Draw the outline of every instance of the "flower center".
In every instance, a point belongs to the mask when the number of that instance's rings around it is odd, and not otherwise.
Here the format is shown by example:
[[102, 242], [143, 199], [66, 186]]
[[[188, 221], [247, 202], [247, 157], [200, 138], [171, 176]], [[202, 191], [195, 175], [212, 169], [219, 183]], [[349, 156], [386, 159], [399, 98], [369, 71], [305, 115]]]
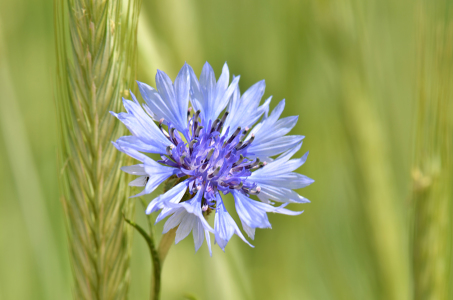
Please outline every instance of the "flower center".
[[241, 190], [248, 194], [258, 194], [260, 189], [253, 183], [248, 182], [246, 178], [251, 175], [251, 171], [262, 167], [266, 164], [257, 159], [249, 159], [247, 151], [254, 139], [253, 134], [245, 141], [248, 128], [243, 129], [239, 127], [230, 135], [230, 128], [225, 129], [225, 134], [221, 134], [228, 112], [225, 113], [221, 119], [209, 120], [207, 128], [201, 127], [200, 111], [197, 111], [192, 117], [188, 116], [189, 128], [187, 135], [188, 139], [186, 143], [170, 123], [166, 132], [162, 125], [162, 119], [159, 126], [165, 136], [171, 141], [172, 145], [167, 148], [167, 156], [163, 155], [160, 163], [179, 168], [179, 177], [188, 176], [189, 180], [189, 190], [192, 194], [203, 188], [205, 189], [204, 196], [206, 200], [206, 210], [215, 200], [216, 190], [226, 194], [233, 189]]

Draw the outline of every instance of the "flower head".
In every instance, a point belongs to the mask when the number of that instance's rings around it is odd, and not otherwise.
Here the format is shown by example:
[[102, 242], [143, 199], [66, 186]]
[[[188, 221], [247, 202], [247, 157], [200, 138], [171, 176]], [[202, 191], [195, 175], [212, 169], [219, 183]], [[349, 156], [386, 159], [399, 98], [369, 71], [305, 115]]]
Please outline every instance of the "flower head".
[[[269, 116], [270, 97], [260, 106], [265, 87], [263, 80], [250, 87], [241, 97], [238, 85], [239, 77], [234, 77], [229, 85], [229, 69], [225, 63], [218, 82], [210, 65], [205, 63], [199, 80], [189, 65], [185, 64], [174, 82], [162, 71], [158, 71], [156, 77], [157, 90], [143, 83], [138, 82], [140, 92], [146, 103], [142, 107], [132, 93], [133, 101], [123, 100], [127, 113], [111, 113], [127, 126], [132, 135], [121, 137], [113, 144], [121, 151], [138, 160], [141, 164], [123, 167], [122, 171], [140, 176], [129, 185], [146, 187], [137, 196], [149, 194], [170, 177], [175, 178], [176, 186], [151, 201], [146, 211], [147, 215], [160, 210], [156, 222], [169, 217], [164, 226], [164, 233], [178, 226], [176, 233], [176, 243], [183, 239], [192, 231], [197, 251], [206, 238], [210, 250], [210, 233], [214, 233], [216, 242], [223, 250], [234, 233], [250, 245], [226, 209], [221, 195], [233, 194], [236, 209], [244, 230], [250, 238], [254, 240], [255, 228], [271, 228], [267, 215], [268, 212], [294, 215], [301, 214], [284, 208], [288, 203], [304, 203], [309, 201], [292, 190], [310, 185], [314, 180], [293, 171], [305, 162], [308, 152], [301, 159], [289, 159], [301, 148], [303, 136], [289, 136], [285, 135], [296, 125], [297, 117], [279, 118], [285, 106], [283, 99]], [[208, 224], [206, 217], [215, 210], [214, 229]], [[160, 154], [162, 159], [156, 162], [142, 152]], [[282, 202], [282, 206], [274, 206], [273, 201]], [[250, 196], [257, 196], [261, 201], [253, 200]]]

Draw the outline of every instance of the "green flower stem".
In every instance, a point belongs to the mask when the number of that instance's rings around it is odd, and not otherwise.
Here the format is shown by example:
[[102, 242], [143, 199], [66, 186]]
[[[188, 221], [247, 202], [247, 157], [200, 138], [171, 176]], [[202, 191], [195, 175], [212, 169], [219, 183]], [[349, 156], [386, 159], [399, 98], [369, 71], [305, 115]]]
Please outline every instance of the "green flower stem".
[[154, 237], [146, 232], [141, 226], [123, 216], [125, 221], [137, 230], [145, 240], [147, 244], [150, 251], [151, 258], [153, 266], [153, 272], [154, 274], [151, 286], [150, 300], [156, 300], [160, 299], [161, 283], [161, 271], [162, 271], [160, 258], [154, 242]]
[[[149, 233], [136, 223], [128, 219], [123, 215], [125, 221], [137, 230], [145, 240], [150, 251], [151, 259], [153, 266], [153, 277], [151, 286], [150, 299], [152, 300], [156, 300], [160, 299], [162, 264], [172, 244], [175, 239], [177, 227], [170, 230], [170, 231], [163, 235], [157, 249], [155, 239], [155, 231], [151, 215], [147, 216], [147, 221], [149, 229]], [[182, 179], [175, 176], [173, 176], [165, 181], [163, 192], [165, 193], [177, 184]], [[144, 198], [140, 197], [141, 203], [145, 211], [148, 205]]]

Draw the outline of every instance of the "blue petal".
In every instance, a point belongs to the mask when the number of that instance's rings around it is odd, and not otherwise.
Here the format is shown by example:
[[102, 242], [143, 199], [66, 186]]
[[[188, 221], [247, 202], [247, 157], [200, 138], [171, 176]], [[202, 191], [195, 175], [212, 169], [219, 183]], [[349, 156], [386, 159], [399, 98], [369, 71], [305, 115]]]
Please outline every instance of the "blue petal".
[[210, 119], [212, 120], [216, 119], [225, 108], [229, 102], [231, 97], [237, 86], [240, 78], [239, 76], [235, 77], [228, 88], [229, 78], [229, 72], [227, 64], [225, 63], [220, 77], [216, 87], [216, 95], [215, 99], [212, 99], [213, 102], [211, 106], [212, 108]]
[[212, 100], [215, 96], [215, 90], [216, 84], [215, 75], [213, 69], [207, 61], [204, 65], [201, 73], [199, 82], [201, 91], [204, 99], [203, 104], [203, 108], [202, 115], [204, 126], [206, 126], [209, 121], [212, 114], [211, 111], [213, 110], [212, 105], [214, 104]]
[[201, 91], [200, 86], [198, 79], [193, 70], [189, 65], [190, 83], [190, 100], [192, 105], [194, 109], [194, 111], [200, 111], [202, 117], [204, 116], [204, 112], [205, 100]]
[[175, 113], [177, 120], [175, 126], [180, 132], [184, 132], [187, 128], [188, 124], [187, 119], [187, 113], [189, 101], [190, 80], [189, 69], [188, 65], [185, 64], [178, 74], [175, 81], [175, 101], [176, 99], [175, 108]]
[[226, 128], [230, 127], [230, 131], [231, 133], [238, 127], [244, 128], [253, 126], [268, 108], [271, 98], [267, 99], [263, 105], [259, 107], [259, 104], [264, 93], [265, 87], [265, 83], [264, 80], [255, 84], [251, 87], [240, 97], [239, 87], [236, 87], [228, 108], [229, 115], [225, 122], [223, 134], [226, 132]]
[[164, 119], [167, 125], [170, 122], [179, 131], [183, 133], [187, 130], [187, 112], [189, 100], [190, 79], [189, 72], [189, 67], [186, 63], [179, 72], [174, 85], [172, 83], [171, 79], [163, 72], [159, 70], [156, 75], [156, 81], [157, 91], [148, 85], [138, 82], [139, 90], [152, 113], [156, 119]]
[[169, 203], [177, 203], [181, 200], [185, 193], [187, 189], [187, 187], [188, 181], [186, 180], [178, 184], [165, 193], [159, 196], [153, 200], [151, 201], [146, 210], [146, 214], [150, 214], [158, 210], [163, 209], [164, 209], [166, 204]]
[[299, 143], [297, 146], [289, 150], [273, 161], [269, 163], [264, 167], [252, 173], [247, 179], [248, 180], [257, 184], [261, 189], [261, 190], [257, 197], [264, 202], [268, 203], [271, 201], [305, 203], [310, 201], [290, 189], [296, 189], [304, 187], [314, 182], [315, 181], [303, 175], [291, 172], [299, 167], [307, 160], [308, 152], [301, 158], [297, 159], [290, 159], [292, 155], [300, 149], [302, 143]]
[[122, 147], [128, 147], [142, 152], [151, 153], [166, 154], [166, 146], [170, 146], [169, 145], [158, 143], [149, 144], [144, 142], [139, 138], [135, 136], [122, 136], [115, 142]]
[[[176, 244], [180, 242], [183, 239], [196, 227], [197, 227], [197, 218], [194, 214], [187, 213], [181, 221], [178, 228], [176, 232], [175, 243]], [[195, 234], [195, 229], [193, 232], [194, 236]]]
[[271, 228], [271, 224], [270, 224], [267, 216], [267, 212], [271, 212], [284, 214], [289, 215], [297, 215], [303, 212], [296, 212], [283, 208], [288, 204], [286, 203], [279, 207], [274, 207], [268, 204], [256, 201], [251, 199], [245, 195], [235, 190], [232, 193], [235, 200], [236, 210], [243, 224], [244, 229], [250, 236], [249, 232], [251, 231], [250, 228]]
[[165, 166], [161, 165], [145, 155], [132, 148], [123, 146], [113, 143], [117, 148], [119, 150], [140, 161], [144, 163], [144, 169], [149, 178], [144, 190], [140, 193], [131, 197], [136, 197], [151, 193], [153, 191], [164, 181], [169, 177], [179, 172], [179, 169]]
[[125, 145], [121, 145], [115, 142], [112, 142], [113, 145], [120, 151], [130, 156], [135, 159], [140, 161], [143, 162], [148, 159], [149, 159], [149, 157], [142, 153], [141, 153], [134, 149]]
[[[123, 122], [128, 129], [136, 138], [136, 140], [148, 145], [150, 150], [146, 152], [164, 154], [167, 146], [171, 143], [162, 133], [150, 117], [147, 115], [138, 102], [123, 99], [123, 103], [128, 113], [121, 113], [117, 114], [113, 112], [110, 113], [118, 118], [122, 122]], [[134, 100], [135, 96], [133, 96]]]
[[167, 221], [164, 226], [163, 234], [167, 233], [171, 229], [179, 226], [176, 231], [175, 244], [179, 243], [182, 240], [192, 231], [194, 240], [195, 248], [197, 252], [203, 243], [204, 237], [205, 235], [207, 242], [210, 254], [212, 257], [212, 253], [210, 241], [209, 231], [204, 229], [203, 225], [199, 218], [193, 214], [189, 213], [183, 208], [177, 208], [175, 212]]
[[[232, 192], [235, 200], [236, 210], [242, 222], [246, 224], [252, 228], [271, 228], [271, 224], [270, 224], [266, 213], [267, 209], [264, 209], [267, 204], [262, 203], [251, 199], [247, 196], [237, 191]], [[269, 205], [270, 206], [269, 211], [275, 208]]]
[[193, 215], [191, 215], [195, 218], [195, 222], [193, 228], [193, 236], [195, 247], [195, 252], [197, 252], [203, 243], [204, 239], [204, 229], [202, 224], [198, 219], [198, 218]]
[[144, 166], [145, 170], [149, 176], [149, 178], [144, 190], [140, 194], [135, 195], [131, 197], [136, 197], [151, 193], [163, 182], [171, 176], [179, 172], [178, 168], [163, 166], [151, 159], [149, 159], [144, 162]]
[[248, 149], [248, 152], [253, 153], [255, 157], [265, 160], [269, 157], [274, 156], [281, 153], [286, 151], [294, 147], [304, 139], [304, 136], [283, 136], [270, 141], [263, 143], [257, 143], [253, 142]]
[[215, 228], [215, 240], [222, 250], [225, 251], [225, 247], [235, 232], [245, 243], [253, 247], [245, 238], [241, 232], [233, 219], [229, 214], [226, 209], [220, 195], [217, 195], [217, 200], [214, 230]]
[[130, 186], [135, 186], [140, 187], [145, 186], [147, 182], [148, 177], [147, 175], [145, 176], [141, 176], [135, 179], [128, 184]]
[[211, 247], [210, 234], [209, 230], [204, 230], [205, 234], [205, 236], [208, 247], [211, 258], [212, 256], [212, 251]]
[[[166, 233], [173, 228], [174, 228], [179, 225], [184, 217], [188, 214], [186, 210], [182, 208], [176, 208], [172, 210], [172, 215], [167, 221], [164, 225], [164, 226], [162, 234], [164, 234]], [[157, 219], [156, 222], [158, 222]]]
[[178, 201], [171, 201], [166, 203], [170, 208], [165, 215], [160, 214], [156, 221], [156, 223], [170, 214], [173, 214], [167, 221], [164, 226], [163, 235], [171, 229], [179, 226], [176, 232], [175, 244], [177, 243], [186, 237], [192, 230], [195, 244], [195, 249], [197, 252], [203, 242], [203, 231], [205, 235], [210, 253], [212, 255], [209, 232], [215, 232], [209, 225], [202, 214], [201, 207], [201, 201], [204, 191], [200, 190], [191, 200], [181, 203], [175, 203]]
[[147, 105], [154, 116], [154, 118], [158, 120], [163, 119], [172, 123], [176, 123], [176, 119], [173, 115], [172, 106], [171, 108], [170, 103], [165, 102], [159, 92], [150, 86], [144, 83], [137, 81], [138, 86], [141, 94]]
[[158, 69], [156, 75], [155, 79], [156, 83], [156, 87], [160, 95], [167, 105], [172, 109], [173, 115], [174, 117], [175, 115], [175, 108], [177, 107], [177, 103], [175, 99], [175, 93], [172, 82], [168, 75], [164, 72]]
[[297, 189], [305, 187], [313, 183], [315, 181], [309, 178], [304, 175], [292, 172], [299, 167], [305, 162], [308, 155], [308, 151], [302, 158], [298, 159], [286, 160], [286, 156], [284, 159], [277, 159], [272, 162], [268, 164], [264, 167], [252, 173], [252, 175], [248, 177], [249, 180], [256, 183], [261, 186], [262, 185], [268, 185], [285, 188], [292, 189]]
[[258, 198], [262, 201], [266, 203], [270, 203], [270, 200], [280, 202], [308, 203], [311, 201], [301, 196], [297, 193], [290, 189], [278, 186], [271, 185], [260, 183], [258, 184], [261, 189], [260, 193], [258, 194]]
[[176, 207], [180, 206], [187, 210], [188, 213], [193, 214], [199, 218], [202, 223], [205, 230], [209, 230], [210, 232], [214, 233], [214, 231], [210, 225], [207, 222], [203, 215], [201, 208], [201, 201], [203, 196], [204, 190], [205, 189], [200, 189], [197, 193], [192, 199], [178, 204], [173, 205]]
[[142, 164], [136, 164], [138, 165], [125, 166], [121, 167], [121, 170], [129, 174], [136, 175], [147, 175], [147, 174], [144, 169], [144, 165]]
[[202, 70], [199, 82], [192, 68], [189, 69], [191, 80], [191, 102], [195, 110], [200, 110], [203, 123], [203, 126], [208, 126], [209, 121], [215, 120], [228, 104], [229, 101], [238, 84], [239, 77], [235, 77], [229, 87], [228, 85], [229, 81], [229, 72], [227, 64], [225, 63], [220, 77], [217, 83], [216, 83], [214, 71], [207, 61]]
[[275, 139], [285, 135], [296, 125], [298, 118], [297, 116], [288, 117], [278, 120], [285, 106], [285, 100], [282, 100], [272, 112], [270, 116], [255, 126], [251, 132], [255, 135], [254, 143], [262, 143], [275, 140]]
[[[264, 177], [275, 176], [291, 172], [295, 170], [305, 163], [308, 156], [309, 152], [306, 152], [301, 158], [297, 159], [293, 159], [289, 160], [290, 156], [287, 154], [291, 154], [293, 151], [287, 152], [283, 155], [279, 157], [275, 160], [269, 163], [261, 169], [258, 170], [252, 173], [252, 177], [258, 178], [259, 177]], [[301, 147], [298, 145], [297, 149]]]
[[301, 174], [291, 172], [272, 177], [258, 177], [250, 178], [251, 181], [258, 183], [259, 186], [261, 183], [291, 189], [298, 189], [303, 188], [313, 183], [315, 181]]

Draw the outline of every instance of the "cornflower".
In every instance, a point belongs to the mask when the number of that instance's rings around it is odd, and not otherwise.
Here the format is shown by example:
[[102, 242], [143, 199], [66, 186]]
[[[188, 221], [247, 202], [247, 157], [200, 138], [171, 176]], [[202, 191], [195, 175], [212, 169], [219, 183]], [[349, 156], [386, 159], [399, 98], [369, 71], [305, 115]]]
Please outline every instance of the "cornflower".
[[[232, 194], [236, 210], [244, 231], [253, 240], [256, 228], [271, 228], [267, 213], [271, 212], [298, 216], [302, 211], [292, 211], [285, 208], [288, 203], [305, 203], [309, 201], [292, 190], [311, 185], [314, 180], [293, 171], [305, 163], [308, 152], [300, 159], [290, 159], [301, 147], [304, 136], [286, 135], [296, 124], [299, 117], [295, 116], [279, 119], [286, 102], [281, 101], [269, 115], [270, 97], [260, 106], [266, 83], [261, 81], [253, 85], [241, 96], [238, 85], [239, 77], [234, 77], [229, 84], [229, 67], [225, 64], [217, 82], [211, 66], [207, 62], [203, 68], [199, 80], [188, 63], [183, 66], [174, 83], [163, 71], [157, 70], [156, 81], [157, 90], [143, 83], [138, 82], [140, 92], [146, 103], [141, 105], [131, 92], [133, 101], [122, 99], [127, 112], [111, 113], [124, 123], [132, 135], [120, 137], [114, 144], [118, 149], [142, 163], [121, 168], [124, 172], [139, 176], [129, 185], [145, 187], [136, 197], [151, 193], [168, 178], [176, 179], [174, 187], [151, 201], [146, 210], [147, 215], [159, 211], [156, 222], [169, 217], [164, 226], [163, 234], [177, 226], [175, 244], [193, 232], [196, 252], [206, 239], [211, 254], [210, 232], [215, 235], [215, 241], [223, 251], [234, 233], [252, 247], [228, 212], [221, 195]], [[215, 210], [214, 229], [207, 221], [207, 216]], [[156, 161], [143, 153], [152, 153], [161, 155], [161, 160]], [[274, 207], [274, 201], [284, 203]], [[250, 196], [255, 196], [261, 201], [253, 200]]]

